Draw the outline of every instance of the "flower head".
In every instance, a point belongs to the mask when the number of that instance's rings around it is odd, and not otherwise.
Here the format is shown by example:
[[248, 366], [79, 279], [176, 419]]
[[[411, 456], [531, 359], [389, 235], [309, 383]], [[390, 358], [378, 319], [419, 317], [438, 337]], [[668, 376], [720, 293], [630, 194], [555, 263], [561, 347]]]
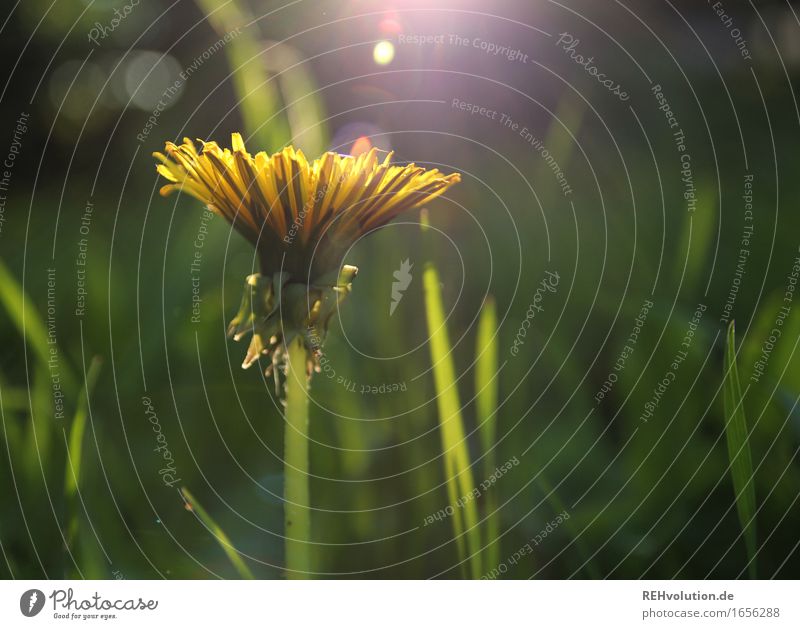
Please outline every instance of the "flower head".
[[248, 366], [262, 354], [273, 352], [273, 361], [280, 357], [279, 347], [301, 333], [311, 354], [317, 354], [329, 320], [339, 301], [348, 293], [357, 269], [342, 264], [342, 255], [359, 237], [391, 221], [397, 215], [432, 200], [461, 179], [458, 174], [444, 175], [436, 169], [427, 170], [414, 164], [391, 165], [391, 152], [380, 162], [376, 148], [356, 157], [329, 152], [310, 163], [300, 150], [288, 147], [271, 156], [264, 152], [252, 155], [246, 151], [240, 134], [233, 133], [231, 150], [220, 148], [216, 142], [200, 142], [200, 151], [187, 137], [180, 146], [167, 141], [164, 153], [153, 153], [160, 162], [156, 170], [171, 183], [160, 188], [163, 196], [179, 190], [194, 196], [224, 218], [257, 249], [261, 272], [248, 278], [240, 311], [229, 330], [238, 340], [247, 330], [254, 333], [244, 366]]

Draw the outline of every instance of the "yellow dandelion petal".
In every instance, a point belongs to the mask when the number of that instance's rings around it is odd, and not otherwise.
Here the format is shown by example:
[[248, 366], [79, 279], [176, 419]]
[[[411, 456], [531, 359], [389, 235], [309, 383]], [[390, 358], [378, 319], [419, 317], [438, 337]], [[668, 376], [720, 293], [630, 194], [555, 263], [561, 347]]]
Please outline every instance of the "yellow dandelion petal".
[[164, 152], [154, 153], [158, 173], [170, 183], [161, 188], [162, 195], [183, 191], [200, 200], [227, 220], [258, 248], [263, 272], [318, 277], [336, 270], [341, 262], [336, 256], [365, 232], [381, 226], [403, 212], [426, 203], [442, 194], [461, 179], [458, 174], [444, 175], [436, 169], [427, 170], [415, 164], [392, 165], [392, 152], [383, 157], [375, 147], [356, 156], [327, 152], [311, 163], [302, 152], [289, 146], [271, 156], [262, 151], [251, 156], [246, 150], [241, 133], [232, 133], [230, 149], [222, 148], [215, 142], [184, 138], [180, 145], [166, 141]]
[[245, 152], [245, 146], [241, 134], [235, 131], [232, 135], [232, 149], [234, 152], [241, 151]]

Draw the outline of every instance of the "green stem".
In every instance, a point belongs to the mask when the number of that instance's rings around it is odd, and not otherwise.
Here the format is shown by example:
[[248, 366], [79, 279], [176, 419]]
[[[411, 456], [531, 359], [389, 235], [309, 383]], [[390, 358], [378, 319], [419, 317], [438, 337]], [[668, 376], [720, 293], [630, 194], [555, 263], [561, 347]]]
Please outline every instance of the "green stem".
[[285, 487], [284, 491], [285, 509], [285, 553], [287, 577], [295, 579], [309, 578], [312, 569], [310, 552], [311, 530], [309, 480], [308, 431], [309, 427], [308, 412], [309, 403], [308, 380], [306, 373], [306, 350], [299, 336], [289, 346], [286, 378], [285, 445]]

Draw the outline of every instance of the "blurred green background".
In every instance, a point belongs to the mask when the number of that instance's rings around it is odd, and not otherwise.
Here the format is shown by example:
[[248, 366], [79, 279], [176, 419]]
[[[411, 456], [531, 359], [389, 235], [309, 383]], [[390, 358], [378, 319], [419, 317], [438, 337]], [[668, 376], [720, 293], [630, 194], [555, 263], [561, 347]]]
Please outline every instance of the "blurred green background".
[[[448, 504], [425, 314], [421, 267], [429, 256], [438, 267], [475, 483], [488, 480], [475, 396], [476, 321], [487, 294], [496, 300], [499, 404], [492, 458], [497, 467], [518, 459], [476, 501], [483, 518], [490, 513], [499, 525], [491, 539], [504, 578], [737, 578], [755, 566], [759, 577], [798, 578], [799, 483], [800, 303], [783, 301], [798, 253], [799, 23], [790, 2], [730, 3], [731, 27], [705, 3], [498, 2], [268, 1], [91, 2], [26, 0], [1, 11], [4, 63], [0, 155], [14, 155], [4, 180], [0, 235], [1, 575], [5, 578], [234, 578], [241, 575], [201, 520], [186, 508], [177, 488], [187, 487], [260, 578], [282, 578], [282, 415], [271, 379], [239, 367], [246, 346], [225, 338], [226, 325], [237, 309], [244, 277], [257, 265], [252, 249], [219, 218], [207, 219], [199, 203], [187, 197], [160, 198], [151, 153], [184, 136], [229, 144], [230, 132], [242, 130], [250, 152], [293, 144], [314, 158], [328, 148], [347, 154], [360, 137], [404, 160], [462, 173], [463, 182], [430, 206], [431, 244], [424, 247], [414, 212], [357, 244], [346, 259], [361, 271], [324, 346], [335, 377], [314, 377], [311, 419], [315, 560], [320, 576], [387, 578], [461, 577], [463, 560], [448, 517], [425, 523]], [[736, 285], [732, 309], [755, 496], [756, 552], [750, 566], [740, 523], [723, 407], [725, 305]], [[699, 303], [706, 307], [686, 356], [647, 422], [642, 415], [678, 352]], [[659, 84], [685, 136], [692, 181], [686, 182], [673, 132], [651, 89]], [[559, 273], [558, 288], [545, 293], [517, 354], [510, 351], [546, 271]], [[617, 98], [572, 57], [576, 50], [628, 91], [629, 100]], [[410, 286], [390, 316], [393, 274], [406, 258], [414, 264]], [[653, 303], [623, 370], [615, 371], [645, 301]], [[781, 332], [757, 383], [751, 378], [780, 316]], [[494, 117], [453, 107], [454, 99], [498, 113]], [[544, 147], [570, 182], [565, 196]], [[730, 30], [738, 28], [752, 58], [743, 58]], [[581, 43], [571, 51], [557, 43], [565, 32]], [[539, 540], [529, 555], [508, 561], [534, 538]], [[604, 398], [596, 397], [611, 373], [618, 378]], [[488, 43], [520, 54], [493, 54]], [[165, 472], [164, 447], [174, 466]], [[690, 184], [697, 201], [683, 197]]]

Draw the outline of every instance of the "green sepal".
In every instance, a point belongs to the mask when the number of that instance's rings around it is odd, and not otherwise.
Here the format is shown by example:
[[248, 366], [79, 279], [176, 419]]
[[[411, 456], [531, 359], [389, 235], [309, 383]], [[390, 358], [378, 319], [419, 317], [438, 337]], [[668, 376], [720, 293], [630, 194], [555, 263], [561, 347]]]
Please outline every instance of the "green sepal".
[[259, 274], [252, 274], [246, 278], [240, 308], [228, 327], [228, 335], [239, 341], [248, 333], [253, 333], [242, 367], [248, 368], [261, 357], [271, 355], [271, 361], [265, 372], [273, 372], [277, 378], [276, 368], [283, 363], [286, 346], [300, 334], [306, 349], [310, 366], [318, 367], [322, 344], [327, 333], [329, 323], [341, 302], [352, 291], [352, 281], [358, 271], [356, 267], [344, 264], [337, 274], [327, 274], [310, 284], [296, 282], [286, 273], [276, 273], [270, 277]]

